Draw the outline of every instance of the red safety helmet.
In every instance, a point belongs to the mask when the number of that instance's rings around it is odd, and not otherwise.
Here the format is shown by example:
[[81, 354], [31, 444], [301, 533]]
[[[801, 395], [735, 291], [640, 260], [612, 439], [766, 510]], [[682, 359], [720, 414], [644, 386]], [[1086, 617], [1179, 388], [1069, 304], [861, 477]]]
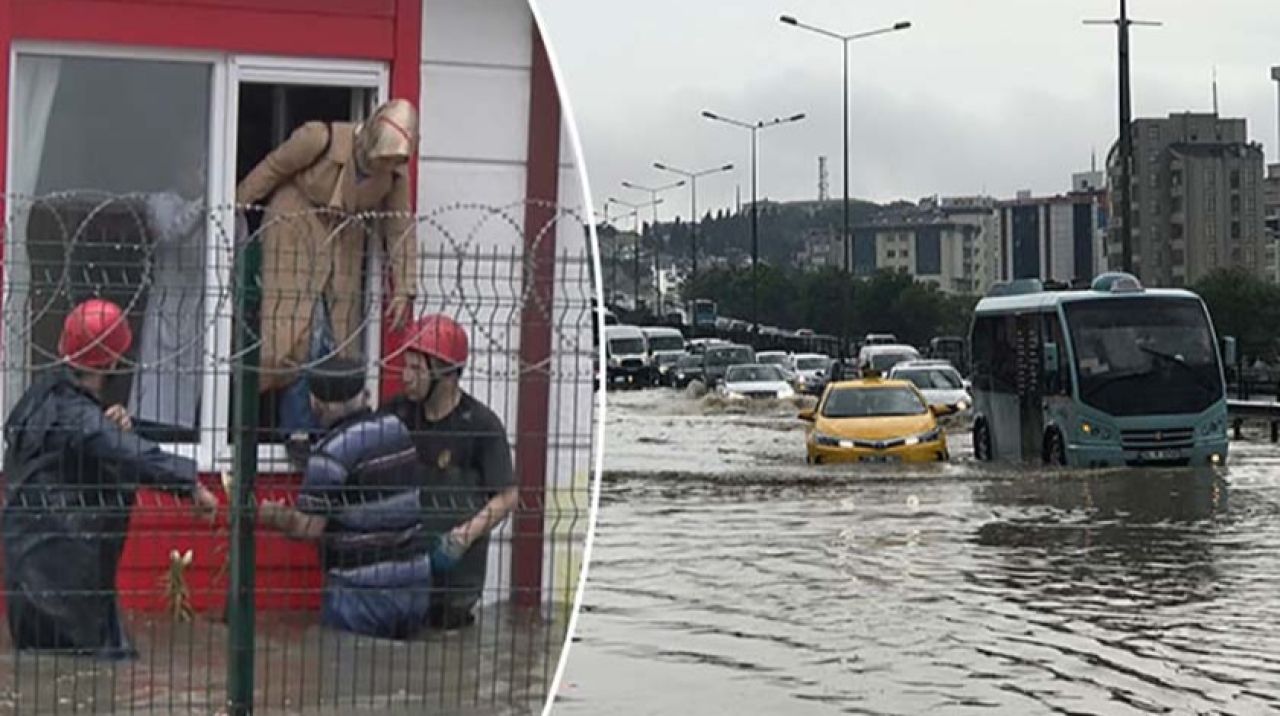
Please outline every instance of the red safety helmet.
[[115, 303], [101, 299], [90, 299], [76, 306], [66, 317], [58, 345], [59, 356], [71, 364], [80, 368], [100, 369], [108, 367], [128, 351], [132, 343], [132, 333], [122, 309]]
[[404, 349], [432, 357], [459, 368], [466, 363], [468, 356], [468, 338], [464, 329], [454, 319], [442, 314], [431, 314], [421, 318], [410, 327], [410, 335], [406, 342]]

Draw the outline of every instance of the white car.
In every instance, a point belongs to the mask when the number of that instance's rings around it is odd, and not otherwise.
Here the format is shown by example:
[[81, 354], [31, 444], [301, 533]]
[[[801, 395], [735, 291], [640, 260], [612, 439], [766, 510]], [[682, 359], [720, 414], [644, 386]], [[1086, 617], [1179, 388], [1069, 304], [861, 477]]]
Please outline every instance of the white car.
[[924, 396], [930, 405], [942, 405], [955, 408], [960, 413], [970, 408], [973, 402], [966, 382], [961, 375], [948, 361], [940, 360], [900, 362], [892, 368], [888, 376], [891, 379], [906, 380], [912, 382]]
[[773, 399], [785, 399], [795, 396], [794, 390], [788, 384], [782, 371], [778, 366], [757, 363], [734, 365], [729, 367], [719, 388], [720, 395], [733, 400], [768, 398]]

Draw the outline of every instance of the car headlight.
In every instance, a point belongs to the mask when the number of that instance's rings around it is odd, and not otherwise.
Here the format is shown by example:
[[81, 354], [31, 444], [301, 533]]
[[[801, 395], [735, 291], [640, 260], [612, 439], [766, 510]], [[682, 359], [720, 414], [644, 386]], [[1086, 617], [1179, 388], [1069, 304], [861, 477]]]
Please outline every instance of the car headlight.
[[813, 435], [814, 442], [819, 446], [849, 448], [853, 448], [853, 440], [843, 439], [815, 431]]
[[933, 442], [938, 440], [940, 436], [940, 430], [936, 428], [927, 432], [907, 438], [904, 442], [906, 446], [912, 446], [920, 444]]
[[739, 392], [735, 391], [730, 391], [726, 390], [724, 393], [726, 398], [733, 400], [740, 400], [745, 399], [745, 395]]
[[1106, 440], [1110, 439], [1112, 434], [1110, 427], [1086, 420], [1080, 423], [1080, 433], [1087, 438]]
[[1227, 435], [1227, 422], [1225, 417], [1220, 417], [1211, 420], [1201, 426], [1199, 433], [1201, 437], [1215, 437]]
[[784, 399], [794, 397], [794, 391], [788, 387], [784, 387], [777, 392], [777, 399]]
[[969, 408], [969, 402], [966, 400], [961, 400], [955, 404], [956, 412], [963, 412]]

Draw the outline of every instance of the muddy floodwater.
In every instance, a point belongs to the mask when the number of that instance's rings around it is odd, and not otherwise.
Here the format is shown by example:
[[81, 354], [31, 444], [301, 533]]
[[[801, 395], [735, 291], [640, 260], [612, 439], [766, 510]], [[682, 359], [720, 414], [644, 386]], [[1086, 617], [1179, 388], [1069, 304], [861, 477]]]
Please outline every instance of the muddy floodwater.
[[[357, 716], [380, 714], [436, 714], [452, 716], [531, 716], [541, 713], [564, 640], [564, 621], [532, 620], [503, 603], [480, 610], [475, 625], [446, 633], [431, 632], [409, 641], [377, 639], [321, 628], [314, 612], [260, 612], [254, 651], [256, 715]], [[0, 640], [0, 714], [81, 714], [85, 713], [226, 714], [228, 629], [219, 621], [204, 615], [192, 622], [176, 623], [165, 615], [130, 613], [127, 624], [140, 654], [138, 659], [118, 661], [14, 651], [5, 631]]]
[[1183, 470], [1121, 470], [1085, 473], [1018, 471], [974, 464], [963, 425], [949, 434], [953, 464], [878, 469], [804, 466], [803, 433], [792, 403], [736, 407], [670, 390], [610, 394], [604, 492], [583, 612], [557, 703], [556, 714], [1168, 714], [1280, 714], [1280, 449], [1257, 437], [1233, 443], [1230, 468], [1220, 473]]

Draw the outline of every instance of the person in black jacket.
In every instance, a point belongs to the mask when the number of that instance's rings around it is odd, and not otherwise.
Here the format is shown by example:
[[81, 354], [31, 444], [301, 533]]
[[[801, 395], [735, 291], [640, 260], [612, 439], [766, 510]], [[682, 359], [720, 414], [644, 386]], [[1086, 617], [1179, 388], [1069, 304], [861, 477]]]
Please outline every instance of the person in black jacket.
[[423, 522], [430, 533], [439, 535], [433, 555], [432, 601], [428, 622], [431, 628], [449, 630], [472, 625], [486, 582], [490, 532], [518, 508], [519, 494], [507, 432], [497, 414], [461, 388], [460, 379], [468, 357], [469, 342], [464, 329], [455, 320], [437, 313], [420, 318], [410, 329], [410, 337], [404, 348], [404, 394], [390, 402], [384, 410], [399, 417], [408, 428], [423, 469], [422, 490]]
[[60, 363], [38, 378], [17, 403], [5, 424], [6, 503], [1, 517], [8, 624], [15, 647], [112, 658], [136, 657], [122, 623], [114, 585], [137, 487], [158, 488], [193, 500], [198, 514], [211, 518], [217, 513], [217, 499], [197, 482], [196, 465], [191, 460], [166, 453], [160, 447], [131, 433], [131, 420], [120, 405], [105, 409], [100, 401], [108, 378], [133, 340], [122, 309], [107, 301], [95, 299], [80, 304], [67, 316], [59, 342]]

